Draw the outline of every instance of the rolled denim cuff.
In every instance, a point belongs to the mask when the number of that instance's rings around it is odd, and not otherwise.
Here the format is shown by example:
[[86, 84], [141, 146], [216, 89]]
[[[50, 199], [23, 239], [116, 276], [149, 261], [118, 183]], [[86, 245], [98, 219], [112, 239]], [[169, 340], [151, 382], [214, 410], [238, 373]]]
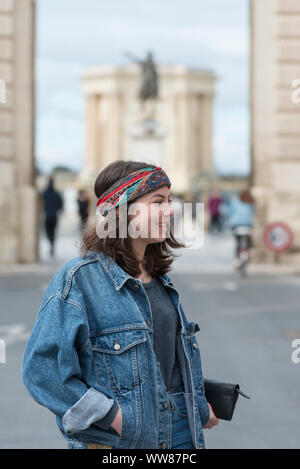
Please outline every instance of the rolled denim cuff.
[[96, 425], [96, 426], [102, 429], [107, 430], [109, 429], [119, 409], [119, 406], [117, 402], [115, 401], [113, 405], [106, 415], [105, 416], [105, 417], [98, 421], [93, 424]]
[[92, 387], [63, 415], [62, 422], [66, 434], [72, 434], [87, 429], [92, 424], [102, 419], [108, 413], [114, 404], [114, 399], [109, 398], [104, 394]]

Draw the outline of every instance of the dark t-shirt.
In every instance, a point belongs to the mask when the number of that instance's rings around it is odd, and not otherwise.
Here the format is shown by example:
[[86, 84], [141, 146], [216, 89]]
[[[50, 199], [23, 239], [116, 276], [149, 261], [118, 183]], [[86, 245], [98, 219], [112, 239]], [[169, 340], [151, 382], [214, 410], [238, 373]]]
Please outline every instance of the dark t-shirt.
[[162, 376], [168, 391], [175, 388], [183, 383], [182, 377], [178, 363], [176, 348], [176, 334], [180, 329], [180, 323], [177, 310], [174, 305], [168, 293], [158, 278], [153, 277], [151, 281], [143, 284], [150, 302], [153, 319], [153, 347], [159, 363]]

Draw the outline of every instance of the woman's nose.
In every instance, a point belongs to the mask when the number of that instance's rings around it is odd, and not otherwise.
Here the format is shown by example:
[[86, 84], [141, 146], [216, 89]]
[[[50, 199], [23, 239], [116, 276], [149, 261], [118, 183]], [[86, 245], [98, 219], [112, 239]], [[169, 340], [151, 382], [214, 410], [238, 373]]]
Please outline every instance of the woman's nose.
[[164, 218], [168, 218], [174, 216], [174, 210], [171, 208], [166, 204], [166, 206], [162, 211], [162, 215]]

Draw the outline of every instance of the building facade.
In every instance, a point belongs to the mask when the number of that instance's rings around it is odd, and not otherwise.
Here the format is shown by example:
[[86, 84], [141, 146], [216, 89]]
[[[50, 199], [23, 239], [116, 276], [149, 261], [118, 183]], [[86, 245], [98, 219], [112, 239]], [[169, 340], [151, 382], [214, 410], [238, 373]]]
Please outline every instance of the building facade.
[[0, 249], [0, 263], [19, 263], [36, 262], [38, 258], [38, 215], [37, 211], [38, 203], [35, 184], [34, 147], [34, 50], [35, 2], [31, 0], [0, 0], [0, 88], [1, 92], [0, 107]]
[[256, 215], [257, 225], [255, 232], [255, 258], [260, 261], [273, 261], [274, 257], [272, 252], [266, 249], [262, 240], [265, 227], [269, 223], [279, 221], [286, 223], [293, 231], [294, 239], [292, 248], [280, 256], [281, 262], [296, 263], [300, 262], [300, 0], [250, 0], [251, 15], [251, 132], [252, 184], [257, 203]]

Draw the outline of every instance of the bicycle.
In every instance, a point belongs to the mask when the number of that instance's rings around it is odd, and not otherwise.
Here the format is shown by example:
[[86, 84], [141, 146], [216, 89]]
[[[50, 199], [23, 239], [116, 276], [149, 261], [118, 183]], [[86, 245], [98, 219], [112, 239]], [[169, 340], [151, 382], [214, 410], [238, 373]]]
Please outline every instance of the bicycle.
[[249, 248], [251, 247], [251, 236], [250, 238], [251, 230], [251, 226], [245, 225], [241, 225], [233, 228], [233, 232], [236, 238], [237, 245], [236, 248], [236, 257], [234, 266], [236, 267], [242, 277], [247, 277], [247, 266], [250, 260]]

